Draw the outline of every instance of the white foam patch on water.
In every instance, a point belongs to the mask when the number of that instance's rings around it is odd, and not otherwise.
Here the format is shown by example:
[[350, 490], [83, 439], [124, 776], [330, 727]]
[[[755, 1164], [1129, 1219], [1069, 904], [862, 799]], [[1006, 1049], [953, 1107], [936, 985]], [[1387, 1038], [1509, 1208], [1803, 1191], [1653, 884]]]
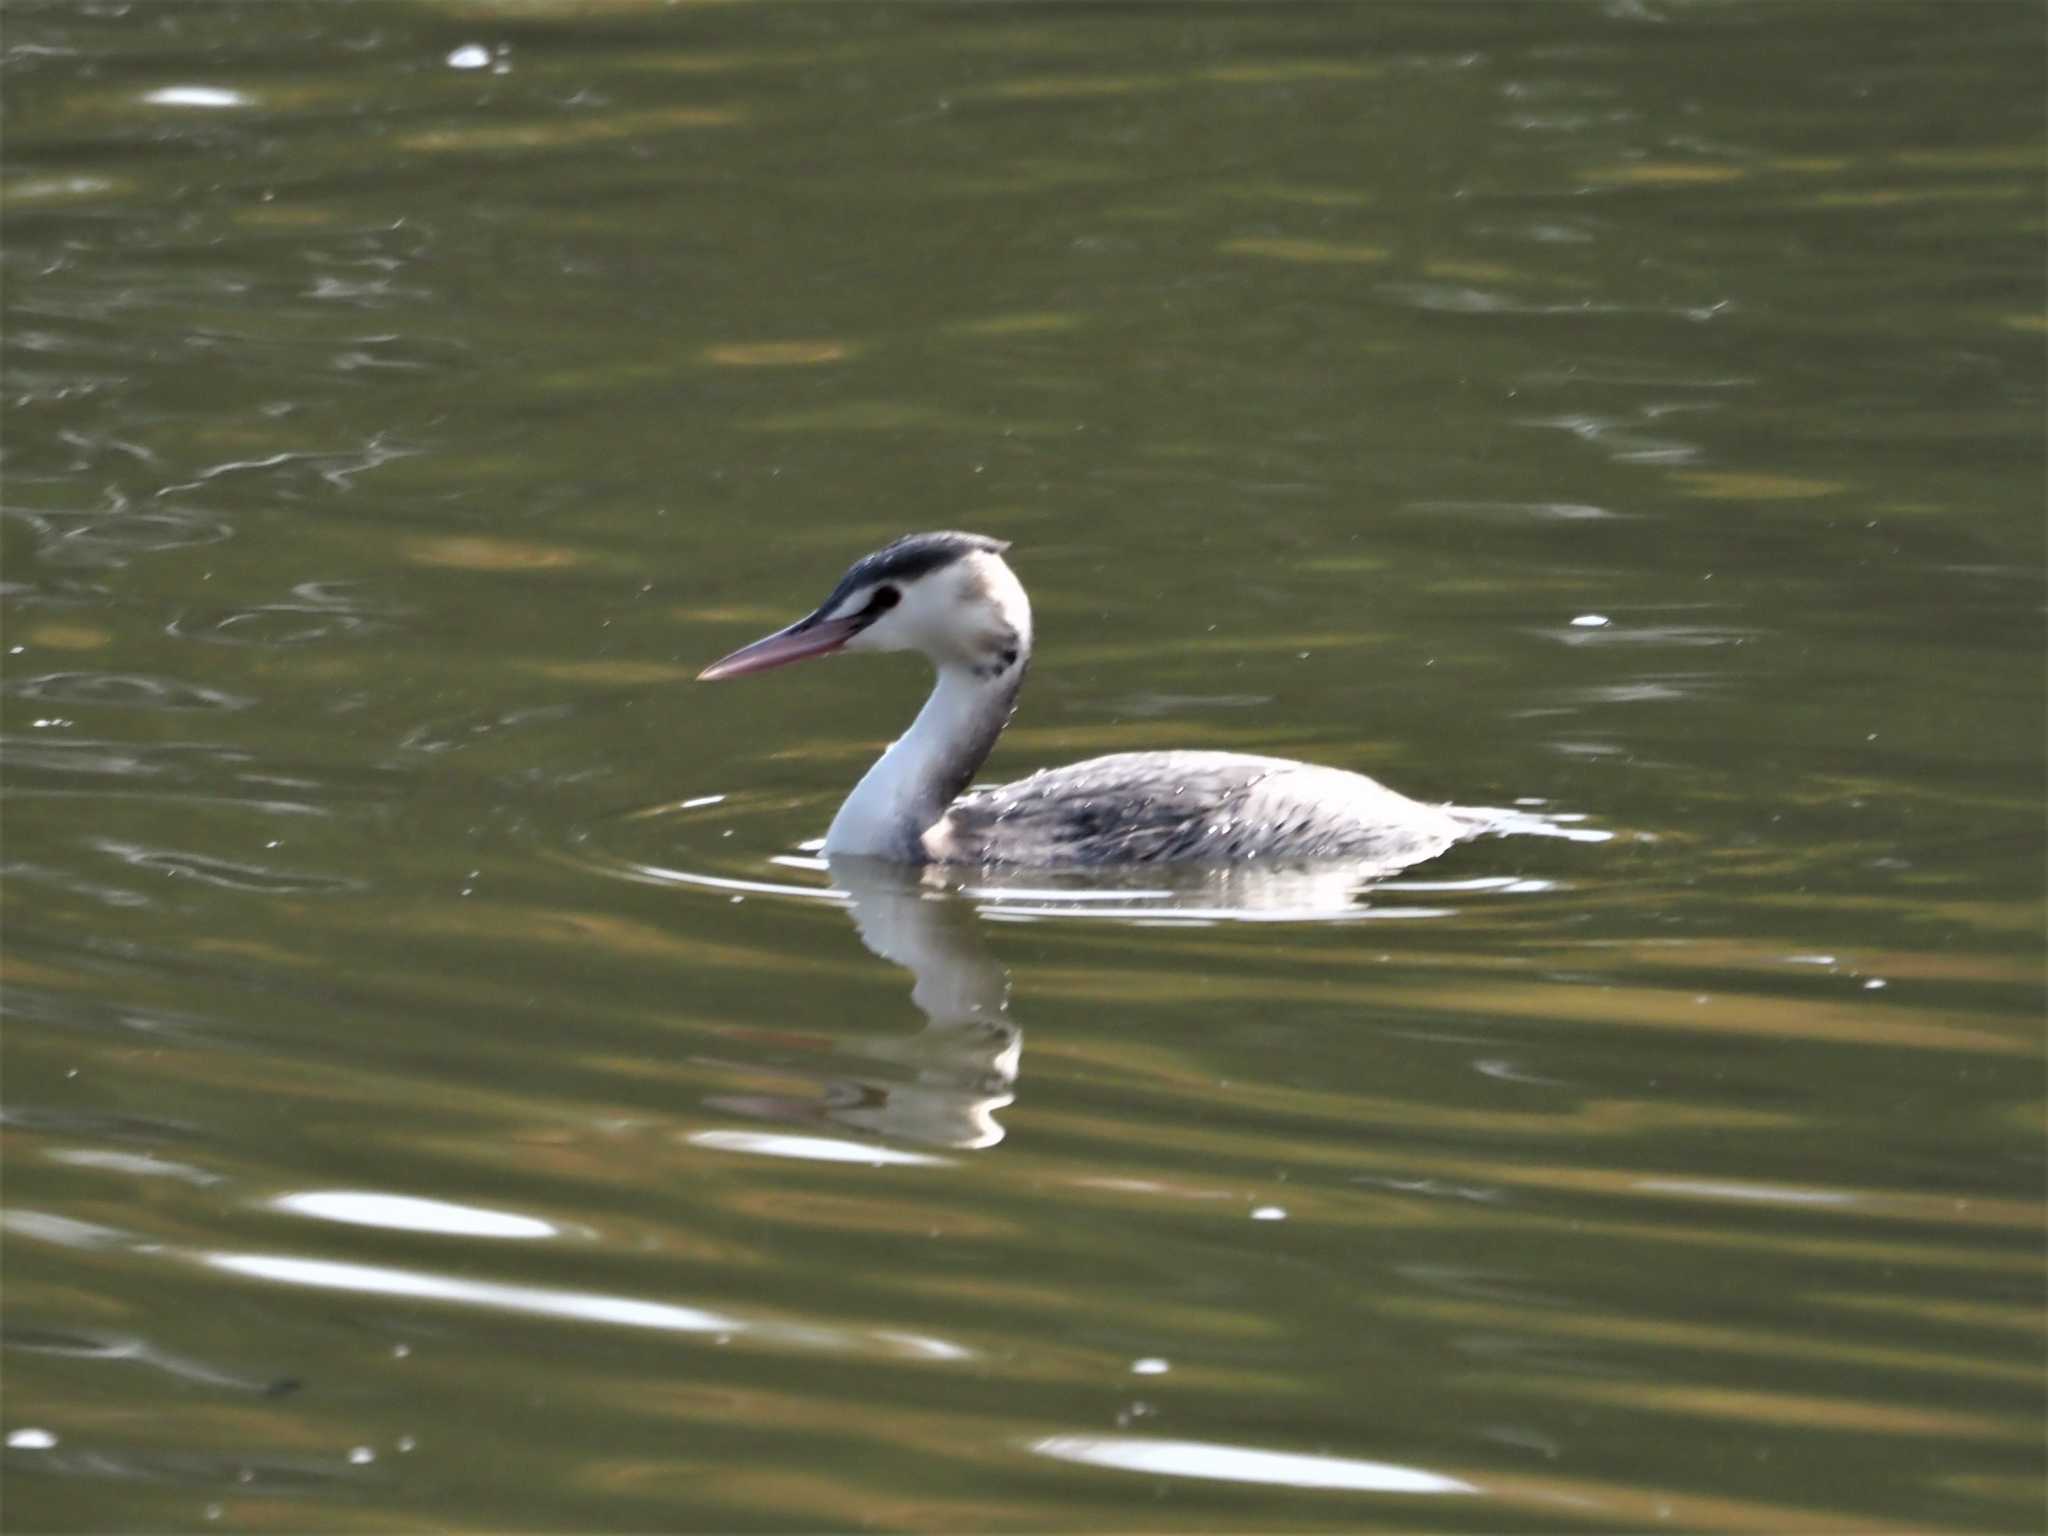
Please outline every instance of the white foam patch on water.
[[1705, 1199], [1803, 1206], [1842, 1206], [1856, 1204], [1859, 1196], [1845, 1191], [1757, 1185], [1723, 1181], [1703, 1181], [1676, 1179], [1643, 1179], [1635, 1182], [1634, 1188], [1653, 1193], [1690, 1195]]
[[277, 1210], [318, 1219], [391, 1230], [501, 1239], [532, 1239], [558, 1236], [560, 1228], [539, 1218], [434, 1200], [369, 1191], [312, 1191], [286, 1195], [271, 1202]]
[[208, 86], [185, 85], [160, 88], [146, 93], [142, 99], [153, 105], [218, 109], [248, 106], [253, 104], [253, 98], [234, 90]]
[[1032, 1452], [1059, 1460], [1153, 1475], [1316, 1489], [1444, 1495], [1477, 1493], [1474, 1485], [1420, 1469], [1377, 1461], [1264, 1450], [1198, 1441], [1149, 1439], [1123, 1436], [1066, 1435], [1043, 1438], [1030, 1444]]
[[1549, 837], [1584, 843], [1599, 843], [1613, 840], [1616, 834], [1611, 831], [1575, 825], [1588, 819], [1584, 813], [1562, 812], [1533, 814], [1523, 810], [1481, 807], [1458, 807], [1459, 812], [1482, 824], [1482, 830], [1493, 835]]
[[735, 1318], [702, 1309], [615, 1296], [507, 1284], [393, 1268], [279, 1255], [228, 1253], [205, 1255], [203, 1261], [208, 1267], [258, 1279], [313, 1288], [451, 1302], [497, 1310], [675, 1332], [712, 1333], [741, 1331], [747, 1326]]
[[1490, 876], [1458, 880], [1434, 881], [1397, 878], [1376, 884], [1374, 890], [1389, 891], [1435, 893], [1490, 891], [1509, 893], [1547, 891], [1557, 888], [1553, 882], [1508, 876]]
[[1271, 910], [1238, 907], [1082, 908], [1067, 905], [1064, 900], [1059, 904], [1023, 906], [1008, 903], [984, 909], [980, 915], [987, 919], [1018, 922], [1056, 918], [1084, 917], [1093, 921], [1106, 921], [1146, 927], [1207, 926], [1224, 922], [1302, 924], [1447, 917], [1453, 915], [1453, 909], [1430, 907], [1375, 907], [1367, 906], [1282, 908]]
[[55, 1245], [88, 1250], [127, 1247], [133, 1242], [132, 1236], [123, 1230], [45, 1212], [18, 1208], [0, 1212], [0, 1227], [12, 1235], [51, 1243]]
[[[114, 189], [116, 182], [110, 178], [93, 174], [28, 178], [14, 182], [8, 188], [8, 199], [13, 202], [34, 201], [60, 198], [89, 196]], [[22, 654], [26, 647], [15, 646], [8, 649], [10, 655]]]
[[53, 1149], [44, 1154], [50, 1161], [101, 1171], [137, 1177], [168, 1177], [203, 1186], [223, 1182], [222, 1177], [183, 1163], [149, 1154], [136, 1154], [97, 1148]]
[[830, 1138], [744, 1130], [711, 1130], [692, 1133], [686, 1138], [691, 1144], [715, 1150], [784, 1158], [875, 1166], [947, 1166], [950, 1159], [870, 1144]]
[[691, 886], [724, 892], [736, 892], [744, 894], [790, 896], [812, 901], [844, 902], [850, 899], [846, 893], [836, 889], [788, 885], [774, 882], [701, 874], [649, 864], [605, 865], [610, 872], [648, 884]]
[[1169, 900], [1175, 893], [1169, 889], [1144, 890], [1124, 889], [1101, 891], [1071, 891], [1058, 888], [969, 886], [962, 888], [962, 894], [974, 899], [1011, 903], [1019, 901], [1040, 901], [1064, 905], [1092, 903], [1130, 903], [1142, 900]]

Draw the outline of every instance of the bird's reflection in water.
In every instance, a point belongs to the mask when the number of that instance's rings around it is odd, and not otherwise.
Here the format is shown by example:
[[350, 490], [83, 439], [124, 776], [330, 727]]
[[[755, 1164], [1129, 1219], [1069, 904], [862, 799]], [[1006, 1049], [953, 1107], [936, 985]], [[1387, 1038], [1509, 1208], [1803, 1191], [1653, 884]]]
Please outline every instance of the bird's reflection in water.
[[986, 949], [972, 903], [951, 892], [930, 889], [916, 869], [875, 859], [844, 857], [830, 860], [833, 883], [851, 897], [850, 911], [863, 944], [876, 955], [910, 971], [915, 978], [910, 998], [928, 1022], [917, 1035], [864, 1042], [863, 1053], [910, 1069], [911, 1079], [888, 1086], [865, 1085], [856, 1101], [832, 1106], [830, 1117], [846, 1125], [923, 1144], [972, 1149], [995, 1145], [1005, 1134], [994, 1115], [1013, 1100], [1021, 1052], [1021, 1030], [1008, 1019], [1009, 973]]
[[825, 1080], [817, 1101], [762, 1095], [713, 1099], [717, 1107], [784, 1121], [832, 1123], [860, 1133], [925, 1146], [972, 1150], [994, 1146], [1005, 1134], [995, 1115], [1013, 1100], [1021, 1050], [1021, 1031], [1007, 1018], [1009, 973], [985, 948], [972, 902], [926, 883], [917, 868], [869, 858], [834, 858], [829, 862], [833, 884], [850, 897], [849, 909], [862, 943], [874, 954], [913, 973], [912, 1001], [927, 1023], [917, 1034], [847, 1041], [843, 1049], [887, 1066], [872, 1076], [848, 1070]]
[[[1014, 1100], [1022, 1043], [1021, 1029], [1008, 1017], [1009, 974], [987, 949], [980, 914], [1016, 920], [1062, 917], [1166, 927], [1252, 922], [1318, 923], [1446, 916], [1450, 909], [1414, 902], [1414, 893], [1481, 890], [1530, 883], [1501, 878], [1388, 885], [1383, 865], [1357, 860], [1256, 863], [1139, 871], [1027, 872], [1006, 877], [987, 872], [954, 872], [863, 857], [831, 857], [828, 868], [867, 950], [914, 975], [911, 998], [926, 1024], [916, 1034], [844, 1041], [839, 1062], [812, 1097], [766, 1094], [716, 1097], [710, 1105], [756, 1118], [808, 1125], [835, 1124], [874, 1138], [960, 1150], [992, 1147], [1006, 1134], [995, 1116]], [[847, 1055], [868, 1058], [877, 1071], [848, 1070]], [[1399, 903], [1372, 900], [1373, 890], [1404, 893]]]

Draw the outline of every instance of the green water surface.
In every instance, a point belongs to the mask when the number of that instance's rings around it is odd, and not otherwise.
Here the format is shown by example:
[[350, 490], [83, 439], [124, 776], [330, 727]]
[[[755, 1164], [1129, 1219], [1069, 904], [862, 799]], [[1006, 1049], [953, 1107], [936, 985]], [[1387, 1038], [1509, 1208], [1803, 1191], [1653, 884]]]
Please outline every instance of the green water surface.
[[[2044, 1490], [2043, 585], [2044, 14], [2036, 4], [663, 5], [644, 0], [10, 3], [6, 5], [0, 897], [6, 967], [1, 1519], [10, 1530], [2005, 1531], [2039, 1528]], [[1037, 608], [1038, 656], [991, 777], [1133, 746], [1273, 751], [1368, 772], [1419, 798], [1518, 809], [1528, 821], [1387, 882], [918, 884], [804, 851], [925, 686], [913, 659], [849, 660], [700, 688], [697, 667], [818, 602], [850, 560], [903, 531], [947, 526], [1004, 536]]]

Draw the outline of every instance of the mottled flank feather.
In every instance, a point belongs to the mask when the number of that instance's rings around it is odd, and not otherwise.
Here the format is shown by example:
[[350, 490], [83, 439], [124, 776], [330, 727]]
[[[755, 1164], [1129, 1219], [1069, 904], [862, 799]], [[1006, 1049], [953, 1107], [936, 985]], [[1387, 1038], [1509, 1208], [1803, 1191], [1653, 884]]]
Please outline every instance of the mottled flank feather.
[[1413, 801], [1362, 775], [1284, 759], [1223, 752], [1175, 751], [1114, 754], [1038, 773], [1017, 782], [974, 791], [958, 800], [923, 839], [927, 854], [938, 862], [1039, 867], [1137, 863], [1342, 858], [1398, 866], [1432, 856], [1473, 832], [1472, 822], [1450, 810]]

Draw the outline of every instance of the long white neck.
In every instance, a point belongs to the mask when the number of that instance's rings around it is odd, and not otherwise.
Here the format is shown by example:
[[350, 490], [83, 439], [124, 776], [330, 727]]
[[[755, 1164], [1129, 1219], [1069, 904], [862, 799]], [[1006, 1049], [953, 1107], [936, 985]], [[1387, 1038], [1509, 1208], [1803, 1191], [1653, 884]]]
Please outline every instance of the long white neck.
[[858, 855], [921, 863], [927, 856], [921, 838], [965, 788], [988, 755], [1009, 718], [1025, 669], [1020, 657], [997, 678], [982, 677], [966, 664], [940, 664], [934, 689], [907, 732], [886, 750], [854, 788], [835, 816], [823, 845], [827, 855]]

